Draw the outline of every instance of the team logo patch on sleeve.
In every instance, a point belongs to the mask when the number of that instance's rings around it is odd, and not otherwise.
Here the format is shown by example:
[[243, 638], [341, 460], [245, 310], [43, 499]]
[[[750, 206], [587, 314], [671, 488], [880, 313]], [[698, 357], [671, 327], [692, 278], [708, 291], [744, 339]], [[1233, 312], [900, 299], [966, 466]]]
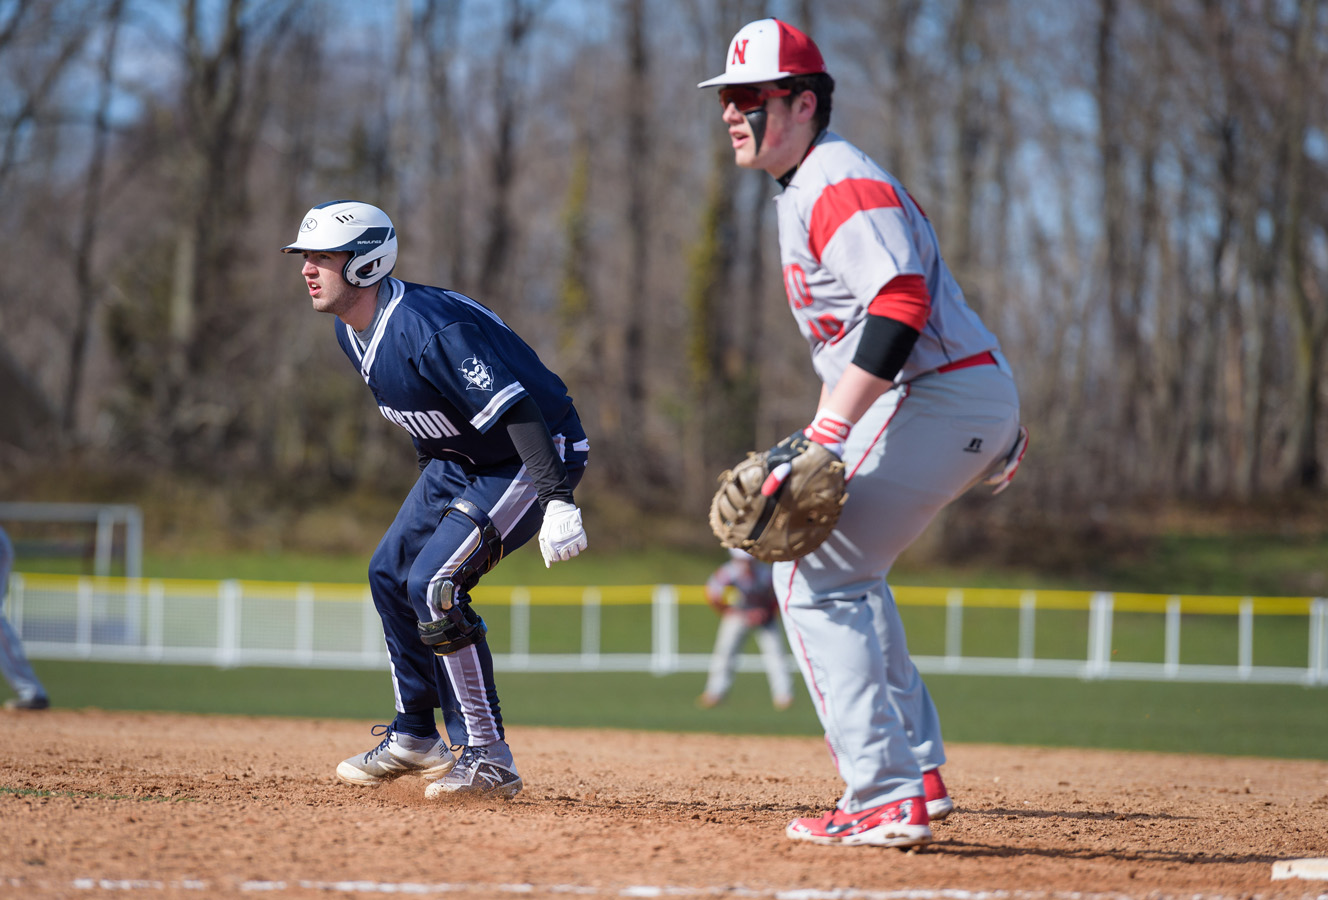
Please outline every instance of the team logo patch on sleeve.
[[476, 357], [472, 357], [463, 361], [463, 367], [459, 370], [467, 382], [467, 390], [474, 390], [492, 391], [493, 387], [492, 369]]

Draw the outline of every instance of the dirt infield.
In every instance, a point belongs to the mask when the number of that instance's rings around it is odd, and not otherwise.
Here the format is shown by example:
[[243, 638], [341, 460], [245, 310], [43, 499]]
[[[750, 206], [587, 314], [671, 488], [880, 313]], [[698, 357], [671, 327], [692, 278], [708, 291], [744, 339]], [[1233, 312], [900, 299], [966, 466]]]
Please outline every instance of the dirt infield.
[[959, 810], [935, 828], [936, 842], [921, 851], [821, 847], [787, 841], [782, 832], [790, 817], [824, 812], [841, 789], [821, 741], [807, 738], [746, 738], [511, 727], [508, 733], [528, 788], [512, 802], [428, 802], [416, 778], [368, 790], [339, 785], [331, 775], [338, 760], [372, 745], [371, 723], [54, 710], [0, 715], [0, 895], [54, 897], [99, 895], [169, 897], [353, 897], [379, 894], [554, 897], [711, 897], [984, 900], [1098, 895], [1104, 898], [1328, 898], [1328, 881], [1272, 880], [1276, 860], [1328, 856], [1328, 763], [958, 745], [944, 771]]

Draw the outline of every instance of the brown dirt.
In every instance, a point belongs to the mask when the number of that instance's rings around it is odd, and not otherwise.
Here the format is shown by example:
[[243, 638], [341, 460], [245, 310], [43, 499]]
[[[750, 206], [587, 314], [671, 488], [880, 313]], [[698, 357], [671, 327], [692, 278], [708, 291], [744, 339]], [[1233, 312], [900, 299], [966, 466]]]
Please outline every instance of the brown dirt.
[[787, 841], [782, 832], [790, 817], [821, 813], [841, 790], [821, 741], [805, 738], [749, 738], [511, 727], [508, 733], [528, 788], [512, 802], [428, 802], [416, 778], [368, 789], [338, 785], [331, 774], [338, 760], [371, 746], [370, 723], [53, 710], [0, 716], [0, 896], [353, 897], [380, 894], [502, 896], [839, 898], [865, 900], [1055, 900], [1076, 891], [1110, 900], [1181, 898], [1328, 898], [1328, 882], [1271, 879], [1277, 860], [1328, 856], [1328, 763], [956, 745], [944, 772], [959, 810], [935, 828], [936, 842], [921, 851], [823, 847]]

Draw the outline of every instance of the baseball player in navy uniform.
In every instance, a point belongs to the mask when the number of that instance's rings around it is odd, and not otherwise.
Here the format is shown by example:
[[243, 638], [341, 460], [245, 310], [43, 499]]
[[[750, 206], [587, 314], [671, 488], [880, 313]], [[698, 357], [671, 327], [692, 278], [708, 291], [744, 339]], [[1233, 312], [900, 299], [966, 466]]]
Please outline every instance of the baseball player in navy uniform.
[[803, 433], [844, 459], [848, 498], [836, 529], [821, 547], [797, 560], [775, 564], [774, 581], [792, 649], [819, 715], [832, 756], [847, 789], [825, 816], [794, 819], [785, 831], [790, 838], [821, 843], [909, 847], [931, 841], [930, 822], [948, 815], [954, 806], [938, 770], [945, 760], [938, 714], [912, 660], [886, 575], [897, 557], [950, 501], [985, 479], [1001, 490], [1010, 480], [1026, 446], [1016, 386], [996, 338], [971, 309], [940, 255], [937, 236], [924, 212], [896, 179], [828, 127], [834, 85], [819, 50], [809, 36], [774, 18], [745, 25], [730, 42], [725, 72], [698, 85], [716, 86], [737, 165], [767, 171], [783, 189], [775, 201], [786, 295], [822, 383], [819, 406]]
[[784, 638], [778, 620], [778, 610], [770, 566], [740, 549], [730, 549], [730, 559], [717, 568], [707, 580], [705, 587], [707, 601], [721, 616], [705, 688], [697, 702], [702, 708], [713, 708], [724, 700], [732, 686], [739, 654], [748, 635], [753, 634], [761, 654], [771, 691], [772, 704], [779, 710], [788, 709], [792, 702], [792, 681], [788, 667]]
[[19, 636], [4, 613], [4, 601], [7, 596], [14, 557], [13, 546], [6, 532], [0, 527], [0, 671], [17, 695], [5, 702], [5, 708], [21, 710], [43, 710], [49, 708], [49, 698], [45, 688], [33, 670], [24, 650]]
[[[395, 697], [396, 719], [373, 730], [382, 740], [375, 748], [339, 763], [335, 775], [346, 784], [375, 785], [408, 774], [424, 778], [429, 799], [460, 793], [513, 797], [523, 786], [505, 736], [484, 620], [471, 604], [469, 591], [501, 558], [536, 537], [546, 566], [575, 557], [588, 543], [573, 493], [587, 462], [588, 442], [565, 385], [493, 311], [462, 293], [390, 278], [397, 256], [397, 235], [385, 212], [363, 202], [337, 201], [314, 206], [305, 216], [295, 241], [282, 250], [303, 256], [302, 273], [315, 310], [335, 315], [337, 341], [366, 383], [383, 416], [412, 435], [422, 473], [372, 557], [369, 574], [372, 595], [383, 624]], [[448, 737], [439, 736], [434, 709], [441, 709]]]

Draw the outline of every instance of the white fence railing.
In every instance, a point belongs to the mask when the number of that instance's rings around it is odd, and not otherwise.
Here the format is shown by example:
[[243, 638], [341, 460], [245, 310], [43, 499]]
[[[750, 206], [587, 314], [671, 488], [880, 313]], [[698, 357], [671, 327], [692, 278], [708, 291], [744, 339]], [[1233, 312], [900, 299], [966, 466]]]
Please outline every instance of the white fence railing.
[[[1328, 687], [1328, 599], [1304, 597], [1221, 597], [1090, 592], [896, 587], [897, 600], [907, 621], [915, 661], [923, 672], [1150, 680], [1276, 683]], [[388, 663], [379, 620], [366, 587], [330, 584], [83, 577], [14, 573], [7, 611], [32, 658], [248, 666], [295, 666], [329, 668], [383, 668]], [[585, 587], [480, 587], [474, 601], [491, 625], [490, 640], [497, 668], [510, 671], [549, 672], [641, 671], [662, 674], [706, 670], [714, 624], [699, 586], [649, 585]], [[760, 671], [760, 660], [752, 653], [739, 660], [742, 671]], [[1189, 634], [1190, 660], [1182, 659], [1182, 628]]]

